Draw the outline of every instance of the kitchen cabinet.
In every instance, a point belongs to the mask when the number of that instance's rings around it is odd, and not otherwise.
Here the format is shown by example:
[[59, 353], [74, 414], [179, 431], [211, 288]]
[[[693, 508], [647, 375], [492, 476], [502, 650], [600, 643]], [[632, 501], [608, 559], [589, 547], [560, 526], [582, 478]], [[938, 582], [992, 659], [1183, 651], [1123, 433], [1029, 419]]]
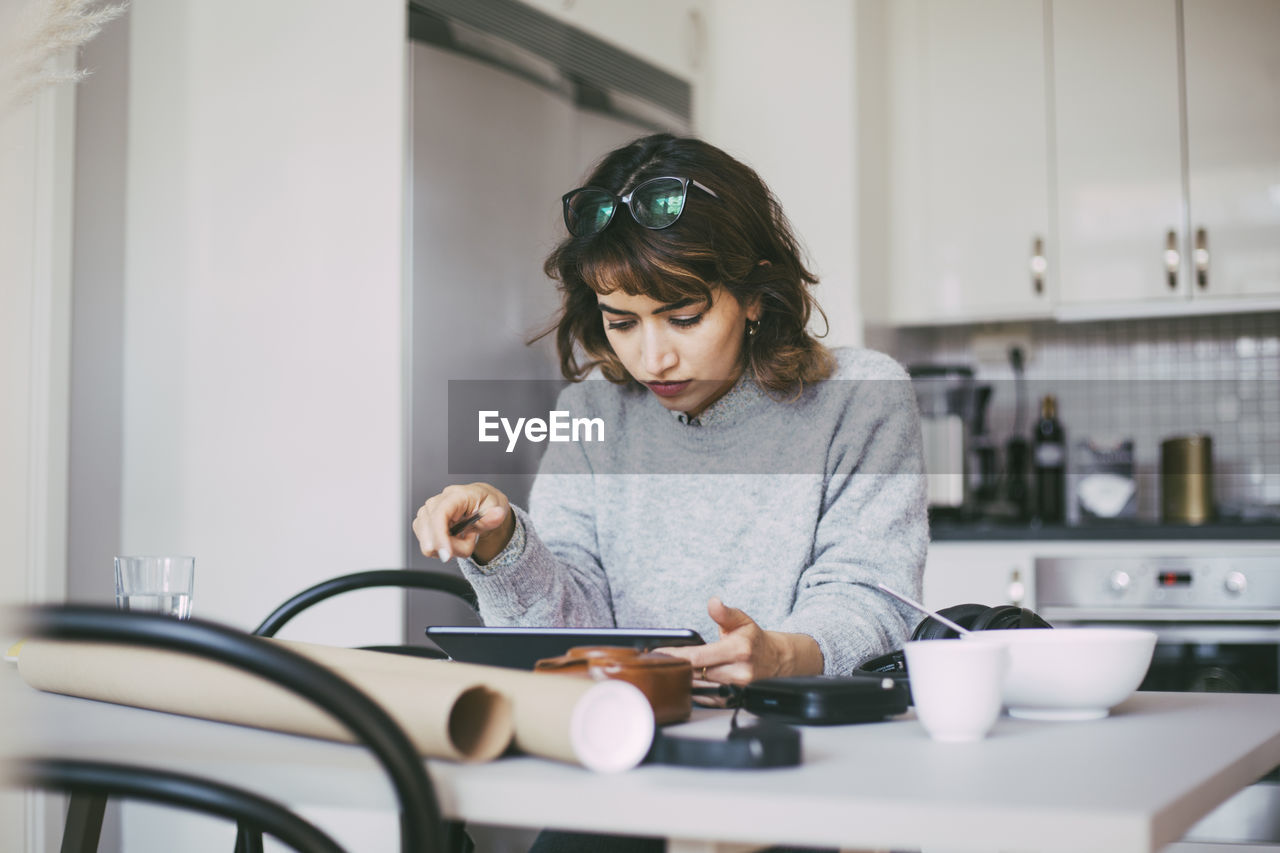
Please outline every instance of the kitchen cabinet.
[[1052, 5], [1053, 108], [1055, 125], [1059, 302], [1064, 305], [1186, 300], [1280, 293], [1280, 100], [1275, 95], [1280, 76], [1274, 46], [1280, 37], [1280, 5], [1270, 0], [1124, 0], [1073, 0]]
[[1186, 239], [1183, 212], [1177, 7], [1172, 0], [1074, 0], [1052, 6], [1058, 227], [1057, 231], [1059, 298], [1063, 304], [1185, 297], [1187, 268], [1181, 251]]
[[889, 319], [897, 324], [978, 319], [1047, 316], [1052, 306], [1045, 253], [1049, 243], [1048, 160], [1043, 5], [1023, 0], [894, 0], [886, 9], [889, 147]]
[[882, 205], [888, 216], [887, 299], [868, 313], [897, 326], [1056, 316], [1061, 319], [1280, 308], [1280, 53], [1280, 4], [1272, 0], [894, 0], [884, 11], [888, 177]]
[[1192, 277], [1191, 291], [1197, 299], [1280, 293], [1280, 50], [1280, 4], [1273, 0], [1183, 0], [1186, 78], [1187, 146]]

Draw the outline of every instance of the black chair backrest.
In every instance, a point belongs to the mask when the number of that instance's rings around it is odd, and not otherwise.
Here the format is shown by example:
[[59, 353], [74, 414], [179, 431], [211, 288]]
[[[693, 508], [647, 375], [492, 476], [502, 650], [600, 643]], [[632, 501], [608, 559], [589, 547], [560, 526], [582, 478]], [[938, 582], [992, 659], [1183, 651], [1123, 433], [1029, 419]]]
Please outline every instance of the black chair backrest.
[[339, 576], [319, 583], [295, 595], [272, 612], [254, 631], [257, 636], [272, 637], [290, 620], [299, 613], [317, 603], [342, 593], [359, 589], [385, 587], [399, 587], [438, 591], [460, 598], [474, 610], [478, 610], [478, 602], [473, 588], [464, 578], [449, 573], [421, 570], [395, 569], [376, 569]]
[[[24, 786], [94, 797], [124, 797], [174, 806], [251, 824], [301, 853], [345, 853], [331, 837], [278, 804], [250, 792], [208, 780], [153, 768], [84, 760], [47, 758], [19, 761], [11, 768], [13, 781]], [[96, 850], [101, 824], [100, 805], [91, 827], [76, 823], [70, 816], [62, 850]]]
[[[406, 735], [381, 707], [351, 684], [329, 670], [279, 645], [267, 643], [228, 627], [196, 619], [182, 621], [166, 616], [79, 605], [34, 607], [26, 611], [22, 622], [27, 635], [60, 640], [106, 642], [162, 649], [217, 661], [266, 679], [305, 698], [333, 716], [373, 753], [391, 780], [400, 803], [401, 851], [417, 853], [440, 849], [443, 832], [438, 804], [421, 759]], [[252, 819], [240, 824], [253, 825]]]

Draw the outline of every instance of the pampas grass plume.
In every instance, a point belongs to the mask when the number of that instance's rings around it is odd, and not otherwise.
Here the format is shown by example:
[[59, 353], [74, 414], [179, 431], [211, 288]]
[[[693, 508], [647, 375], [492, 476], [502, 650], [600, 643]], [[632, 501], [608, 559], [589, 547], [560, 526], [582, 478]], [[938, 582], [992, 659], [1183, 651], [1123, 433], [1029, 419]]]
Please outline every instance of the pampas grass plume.
[[54, 68], [56, 58], [66, 50], [80, 47], [96, 36], [105, 25], [122, 15], [128, 7], [128, 1], [99, 7], [97, 0], [32, 0], [22, 14], [18, 25], [0, 50], [0, 115], [27, 103], [43, 88], [65, 82], [78, 82], [90, 74], [84, 69], [65, 71]]

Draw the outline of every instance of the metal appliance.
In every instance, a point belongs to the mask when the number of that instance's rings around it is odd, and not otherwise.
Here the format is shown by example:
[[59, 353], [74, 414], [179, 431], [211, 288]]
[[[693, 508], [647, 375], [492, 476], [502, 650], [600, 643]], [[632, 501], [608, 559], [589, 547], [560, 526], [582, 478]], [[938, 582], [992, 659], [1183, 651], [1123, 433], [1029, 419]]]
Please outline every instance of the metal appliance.
[[[1157, 632], [1158, 640], [1150, 670], [1139, 690], [1280, 693], [1280, 553], [1262, 553], [1220, 557], [1085, 556], [1037, 559], [1035, 563], [1036, 610], [1055, 627], [1097, 625], [1141, 627]], [[1279, 768], [1232, 798], [1191, 829], [1184, 841], [1198, 851], [1218, 850], [1255, 853], [1280, 851], [1280, 772]]]
[[996, 478], [994, 447], [985, 431], [985, 412], [992, 392], [991, 385], [975, 385], [973, 369], [967, 366], [925, 364], [908, 367], [919, 406], [929, 507], [935, 517], [956, 517], [973, 514], [979, 502], [994, 499]]

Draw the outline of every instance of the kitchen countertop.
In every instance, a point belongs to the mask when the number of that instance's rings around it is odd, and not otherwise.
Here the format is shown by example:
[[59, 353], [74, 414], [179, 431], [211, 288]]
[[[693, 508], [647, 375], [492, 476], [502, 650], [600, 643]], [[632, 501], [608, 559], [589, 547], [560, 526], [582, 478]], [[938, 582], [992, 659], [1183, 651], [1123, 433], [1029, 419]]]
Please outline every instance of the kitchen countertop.
[[1118, 541], [1175, 540], [1280, 540], [1280, 522], [1222, 521], [1200, 525], [1173, 524], [1136, 520], [1130, 522], [1080, 525], [1045, 525], [1009, 523], [981, 520], [966, 522], [934, 519], [931, 523], [931, 537], [934, 542], [1010, 541]]

